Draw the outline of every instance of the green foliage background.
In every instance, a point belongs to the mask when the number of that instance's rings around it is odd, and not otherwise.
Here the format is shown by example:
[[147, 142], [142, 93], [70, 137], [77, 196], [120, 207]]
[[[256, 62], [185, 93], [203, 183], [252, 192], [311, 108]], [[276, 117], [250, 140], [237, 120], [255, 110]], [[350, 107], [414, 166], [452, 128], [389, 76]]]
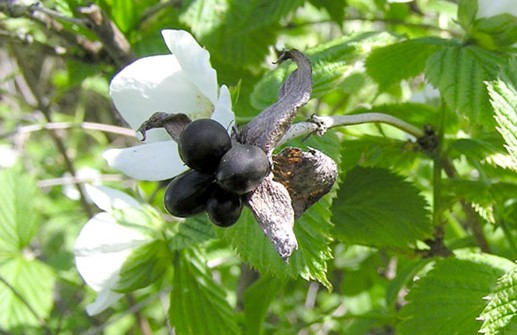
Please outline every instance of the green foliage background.
[[[0, 3], [0, 334], [402, 334], [512, 334], [516, 333], [517, 183], [517, 18], [507, 14], [477, 20], [477, 1], [418, 0], [407, 3], [392, 3], [386, 0], [168, 0], [94, 0], [129, 43], [129, 49], [121, 50], [87, 21], [86, 0], [48, 0], [32, 5], [17, 0]], [[296, 121], [303, 121], [313, 114], [332, 117], [372, 112], [392, 115], [420, 129], [432, 129], [436, 147], [426, 147], [398, 128], [380, 123], [335, 127], [319, 138], [316, 134], [288, 145], [318, 148], [338, 162], [339, 178], [333, 190], [296, 221], [295, 232], [300, 246], [287, 265], [278, 257], [247, 210], [231, 229], [214, 228], [203, 215], [180, 223], [156, 216], [152, 220], [165, 221], [166, 236], [138, 248], [125, 264], [119, 288], [126, 295], [109, 310], [90, 318], [84, 308], [95, 299], [95, 293], [85, 285], [74, 266], [73, 243], [81, 228], [97, 210], [74, 187], [72, 176], [87, 168], [97, 171], [96, 177], [79, 178], [79, 183], [99, 183], [123, 190], [162, 213], [163, 184], [133, 181], [109, 168], [102, 158], [104, 149], [137, 144], [112, 105], [108, 93], [109, 79], [133, 58], [168, 53], [159, 33], [165, 28], [186, 29], [208, 50], [220, 84], [229, 85], [238, 124], [244, 124], [276, 100], [279, 87], [295, 66], [291, 64], [274, 65], [276, 50], [298, 48], [312, 59], [314, 86], [311, 102], [300, 111]], [[143, 220], [127, 213], [121, 220]]]

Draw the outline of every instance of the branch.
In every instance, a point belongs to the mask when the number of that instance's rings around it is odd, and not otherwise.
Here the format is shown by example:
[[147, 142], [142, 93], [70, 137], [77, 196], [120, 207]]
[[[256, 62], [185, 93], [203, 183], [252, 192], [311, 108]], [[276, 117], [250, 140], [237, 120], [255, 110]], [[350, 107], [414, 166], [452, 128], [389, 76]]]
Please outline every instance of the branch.
[[0, 138], [4, 138], [12, 135], [19, 134], [24, 134], [44, 130], [58, 130], [76, 128], [81, 128], [85, 130], [93, 130], [105, 132], [119, 135], [131, 137], [135, 138], [135, 132], [131, 129], [128, 128], [110, 125], [100, 123], [90, 122], [73, 123], [69, 122], [50, 122], [50, 123], [31, 125], [18, 127], [16, 130], [0, 134]]
[[110, 19], [107, 14], [102, 11], [99, 6], [92, 4], [90, 6], [79, 8], [79, 13], [83, 16], [87, 23], [89, 28], [93, 31], [102, 43], [104, 48], [117, 67], [123, 67], [135, 60], [135, 56], [132, 51], [129, 43], [125, 37], [115, 24]]
[[387, 114], [379, 113], [363, 113], [363, 114], [332, 116], [328, 116], [322, 117], [314, 115], [311, 117], [309, 121], [293, 124], [280, 140], [279, 145], [287, 142], [292, 139], [303, 136], [307, 136], [314, 133], [321, 135], [325, 133], [330, 128], [341, 126], [345, 126], [369, 123], [383, 123], [391, 125], [402, 130], [418, 139], [425, 136], [425, 132], [422, 130], [402, 120]]

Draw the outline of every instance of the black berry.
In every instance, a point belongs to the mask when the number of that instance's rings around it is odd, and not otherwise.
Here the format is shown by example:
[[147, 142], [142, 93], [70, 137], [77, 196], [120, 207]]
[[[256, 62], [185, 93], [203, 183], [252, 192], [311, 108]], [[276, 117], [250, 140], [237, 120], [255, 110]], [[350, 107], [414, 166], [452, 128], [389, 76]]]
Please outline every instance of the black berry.
[[214, 173], [218, 167], [221, 158], [231, 147], [231, 140], [225, 128], [219, 123], [210, 119], [199, 119], [190, 123], [181, 133], [178, 145], [180, 158], [184, 161], [186, 165], [193, 169], [203, 173]]
[[167, 211], [172, 215], [179, 217], [189, 217], [199, 213], [205, 210], [207, 201], [213, 190], [214, 180], [212, 175], [202, 174], [194, 170], [188, 170], [188, 171], [174, 178], [167, 187], [164, 197], [164, 204]]
[[222, 158], [216, 173], [216, 179], [218, 184], [225, 190], [238, 194], [244, 194], [254, 189], [270, 171], [270, 166], [269, 161], [265, 153], [259, 148], [255, 146], [238, 144], [231, 148]]
[[217, 187], [212, 196], [208, 199], [206, 210], [212, 222], [218, 226], [223, 227], [228, 227], [234, 224], [239, 219], [243, 206], [241, 196], [230, 192], [225, 191]]

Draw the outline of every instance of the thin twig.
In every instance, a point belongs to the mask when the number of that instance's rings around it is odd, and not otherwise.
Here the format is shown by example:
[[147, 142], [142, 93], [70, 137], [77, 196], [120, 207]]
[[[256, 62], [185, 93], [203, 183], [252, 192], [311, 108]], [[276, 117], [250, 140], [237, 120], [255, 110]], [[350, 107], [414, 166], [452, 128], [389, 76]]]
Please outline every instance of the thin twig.
[[44, 130], [60, 130], [74, 128], [79, 128], [87, 130], [93, 130], [105, 132], [119, 135], [131, 137], [135, 137], [135, 131], [128, 128], [104, 124], [91, 122], [72, 123], [70, 122], [52, 122], [39, 125], [38, 124], [18, 127], [17, 129], [8, 133], [0, 134], [0, 138], [4, 138], [16, 134], [22, 134], [34, 132]]
[[327, 129], [340, 126], [346, 126], [370, 123], [383, 123], [391, 125], [406, 132], [416, 138], [419, 138], [425, 135], [424, 131], [402, 120], [387, 114], [381, 113], [364, 113], [360, 114], [351, 115], [329, 116], [322, 117], [318, 116], [313, 116], [309, 121], [293, 124], [280, 141], [281, 145], [292, 139], [299, 137], [307, 136], [314, 133], [322, 135]]
[[114, 23], [110, 19], [108, 15], [102, 11], [100, 7], [94, 4], [89, 4], [91, 5], [79, 9], [79, 12], [88, 23], [89, 27], [92, 31], [102, 43], [104, 48], [115, 65], [120, 68], [125, 66], [135, 60], [135, 56], [127, 39]]
[[74, 176], [66, 177], [56, 178], [41, 180], [36, 183], [39, 188], [47, 188], [57, 186], [69, 185], [78, 184], [93, 183], [101, 181], [103, 182], [110, 181], [120, 181], [125, 180], [123, 176], [119, 174], [111, 174], [107, 175], [103, 175], [92, 177], [72, 177]]

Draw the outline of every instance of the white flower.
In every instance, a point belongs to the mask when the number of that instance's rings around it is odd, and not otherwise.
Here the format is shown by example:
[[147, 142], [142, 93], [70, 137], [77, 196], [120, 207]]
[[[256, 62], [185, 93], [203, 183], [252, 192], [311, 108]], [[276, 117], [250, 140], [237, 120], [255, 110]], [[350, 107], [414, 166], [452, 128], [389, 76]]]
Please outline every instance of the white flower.
[[[136, 61], [126, 67], [114, 77], [110, 85], [110, 94], [118, 110], [131, 127], [135, 130], [155, 112], [182, 113], [189, 115], [190, 119], [213, 118], [229, 130], [234, 120], [234, 114], [232, 110], [230, 94], [226, 86], [218, 87], [216, 73], [210, 64], [208, 51], [202, 48], [188, 32], [176, 30], [163, 30], [162, 35], [167, 46], [172, 54], [146, 57]], [[144, 144], [126, 149], [112, 149], [105, 152], [104, 157], [109, 165], [136, 179], [158, 181], [173, 177], [187, 169], [177, 153], [177, 145], [163, 129], [153, 129], [146, 133], [146, 140]]]
[[477, 18], [481, 18], [490, 17], [506, 13], [517, 17], [517, 0], [478, 0], [478, 5]]
[[91, 200], [101, 209], [105, 211], [96, 215], [88, 221], [81, 231], [75, 243], [74, 251], [76, 266], [80, 274], [87, 284], [98, 293], [97, 299], [86, 307], [88, 315], [94, 315], [100, 313], [108, 308], [123, 295], [113, 291], [119, 280], [120, 271], [124, 262], [134, 249], [152, 240], [151, 236], [145, 234], [140, 230], [119, 224], [114, 217], [114, 211], [132, 208], [141, 209], [140, 203], [123, 192], [106, 187], [86, 185], [85, 189]]

